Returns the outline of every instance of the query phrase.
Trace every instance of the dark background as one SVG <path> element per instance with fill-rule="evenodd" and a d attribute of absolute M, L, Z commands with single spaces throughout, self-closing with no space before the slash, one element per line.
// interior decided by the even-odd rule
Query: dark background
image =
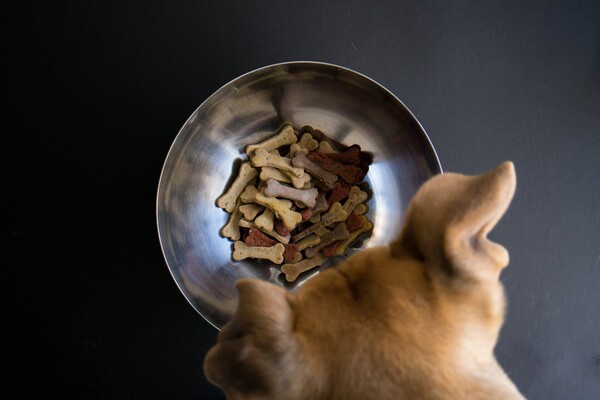
<path fill-rule="evenodd" d="M 364 73 L 390 89 L 415 113 L 429 134 L 446 171 L 480 173 L 507 159 L 515 161 L 519 186 L 512 206 L 491 237 L 509 249 L 512 263 L 502 276 L 509 298 L 508 316 L 496 354 L 521 391 L 530 399 L 600 399 L 600 1 L 479 2 L 413 1 L 228 1 L 113 1 L 3 2 L 1 19 L 3 120 L 2 139 L 2 198 L 10 200 L 2 219 L 4 313 L 8 316 L 1 356 L 3 389 L 17 388 L 19 397 L 130 399 L 224 399 L 203 377 L 202 360 L 218 333 L 196 313 L 179 292 L 164 263 L 156 233 L 155 196 L 162 163 L 180 127 L 200 103 L 223 84 L 249 70 L 281 61 L 311 60 L 335 63 Z"/>

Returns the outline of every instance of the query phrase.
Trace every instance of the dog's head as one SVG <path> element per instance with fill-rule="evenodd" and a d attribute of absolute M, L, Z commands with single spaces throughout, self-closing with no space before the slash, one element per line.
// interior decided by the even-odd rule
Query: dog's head
<path fill-rule="evenodd" d="M 239 305 L 236 315 L 220 334 L 217 345 L 211 349 L 205 360 L 205 373 L 209 380 L 222 388 L 229 399 L 466 399 L 512 399 L 523 398 L 496 362 L 493 351 L 504 316 L 505 300 L 498 274 L 508 263 L 508 253 L 503 247 L 488 240 L 487 235 L 507 209 L 515 190 L 515 175 L 512 163 L 505 163 L 486 174 L 473 177 L 449 173 L 431 178 L 416 194 L 408 209 L 400 236 L 388 246 L 373 248 L 358 253 L 336 267 L 319 274 L 293 293 L 262 281 L 246 280 L 238 281 Z"/>

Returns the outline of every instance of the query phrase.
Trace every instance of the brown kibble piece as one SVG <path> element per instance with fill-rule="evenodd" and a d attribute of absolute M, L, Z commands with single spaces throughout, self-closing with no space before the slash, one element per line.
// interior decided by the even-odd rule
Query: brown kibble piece
<path fill-rule="evenodd" d="M 345 223 L 339 223 L 332 231 L 321 237 L 321 242 L 317 245 L 309 248 L 305 250 L 306 257 L 310 258 L 317 254 L 320 250 L 324 248 L 337 241 L 343 240 L 349 237 L 350 233 L 348 231 Z"/>
<path fill-rule="evenodd" d="M 325 156 L 330 159 L 341 163 L 346 164 L 354 165 L 358 166 L 360 162 L 360 156 L 361 150 L 360 146 L 355 144 L 349 147 L 346 151 L 342 152 L 324 153 Z"/>
<path fill-rule="evenodd" d="M 250 228 L 247 235 L 244 240 L 244 241 L 248 246 L 252 246 L 265 247 L 273 246 L 278 243 L 276 240 L 270 238 L 266 235 L 256 228 Z"/>
<path fill-rule="evenodd" d="M 362 222 L 362 225 L 360 229 L 353 231 L 349 236 L 349 237 L 339 242 L 334 255 L 343 255 L 347 249 L 360 235 L 373 229 L 373 224 L 363 215 L 359 216 Z"/>
<path fill-rule="evenodd" d="M 322 249 L 322 254 L 326 257 L 331 257 L 334 255 L 338 245 L 340 242 L 341 241 L 337 241 Z"/>
<path fill-rule="evenodd" d="M 274 228 L 277 233 L 283 236 L 285 236 L 289 234 L 290 232 L 285 226 L 285 224 L 280 219 L 276 218 L 274 221 Z"/>
<path fill-rule="evenodd" d="M 314 177 L 329 189 L 333 188 L 334 185 L 338 178 L 334 173 L 328 171 L 315 163 L 308 158 L 302 153 L 297 153 L 291 161 L 294 166 L 304 170 Z"/>
<path fill-rule="evenodd" d="M 363 219 L 359 216 L 353 213 L 344 221 L 349 232 L 351 233 L 359 229 L 363 226 Z"/>
<path fill-rule="evenodd" d="M 301 239 L 320 229 L 321 228 L 326 227 L 336 222 L 340 222 L 345 220 L 348 215 L 339 202 L 337 202 L 332 205 L 327 213 L 323 215 L 321 221 L 318 222 L 309 227 L 293 236 L 292 241 L 296 242 Z"/>
<path fill-rule="evenodd" d="M 275 231 L 269 231 L 262 228 L 257 227 L 254 222 L 246 220 L 242 218 L 239 222 L 239 226 L 246 229 L 255 228 L 259 230 L 263 233 L 275 239 L 281 243 L 285 244 L 289 243 L 291 236 L 289 234 L 284 236 L 279 234 Z"/>
<path fill-rule="evenodd" d="M 311 218 L 313 214 L 313 210 L 309 208 L 305 208 L 301 210 L 299 210 L 299 211 L 302 217 L 302 221 L 306 221 L 310 219 Z"/>
<path fill-rule="evenodd" d="M 317 198 L 316 204 L 312 211 L 313 211 L 313 215 L 327 210 L 330 206 L 327 201 L 325 197 L 324 192 L 320 192 Z"/>
<path fill-rule="evenodd" d="M 353 165 L 348 165 L 332 160 L 319 151 L 316 151 L 309 154 L 307 158 L 323 169 L 332 173 L 342 178 L 346 182 L 352 184 L 358 183 L 363 178 L 363 173 L 361 169 Z"/>
<path fill-rule="evenodd" d="M 328 206 L 345 198 L 348 196 L 350 189 L 350 185 L 341 181 L 337 181 L 332 190 L 328 194 L 327 198 L 327 202 Z"/>
<path fill-rule="evenodd" d="M 294 243 L 290 243 L 288 244 L 284 244 L 285 248 L 285 250 L 283 254 L 285 264 L 286 263 L 291 263 L 295 260 L 297 255 L 299 252 L 298 245 Z"/>

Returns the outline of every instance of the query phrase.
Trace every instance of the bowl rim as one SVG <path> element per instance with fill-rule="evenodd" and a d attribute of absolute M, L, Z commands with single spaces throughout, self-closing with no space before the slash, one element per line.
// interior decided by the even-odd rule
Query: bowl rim
<path fill-rule="evenodd" d="M 238 80 L 255 73 L 272 68 L 291 65 L 299 65 L 303 64 L 323 66 L 339 69 L 359 76 L 382 90 L 400 104 L 418 126 L 426 141 L 436 166 L 440 174 L 444 173 L 438 154 L 422 124 L 410 109 L 392 92 L 380 83 L 369 77 L 353 69 L 335 64 L 326 62 L 296 60 L 298 61 L 288 61 L 270 64 L 251 70 L 232 79 L 222 85 L 203 101 L 190 115 L 183 124 L 174 138 L 166 154 L 159 177 L 156 198 L 155 215 L 157 227 L 156 233 L 158 237 L 161 250 L 165 264 L 172 278 L 183 296 L 196 312 L 207 322 L 219 331 L 222 330 L 212 322 L 201 312 L 187 295 L 174 274 L 173 270 L 169 265 L 163 242 L 161 235 L 161 227 L 159 215 L 159 205 L 161 193 L 161 188 L 165 173 L 165 168 L 173 150 L 180 138 L 184 129 L 190 121 L 206 103 L 233 83 Z"/>

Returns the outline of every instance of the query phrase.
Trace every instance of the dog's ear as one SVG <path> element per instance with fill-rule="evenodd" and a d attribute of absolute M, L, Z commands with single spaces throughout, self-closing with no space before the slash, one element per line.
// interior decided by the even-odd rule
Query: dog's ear
<path fill-rule="evenodd" d="M 236 314 L 220 333 L 217 345 L 210 350 L 205 359 L 204 366 L 205 375 L 210 381 L 223 389 L 230 399 L 250 399 L 266 397 L 273 389 L 272 378 L 276 372 L 277 360 L 281 360 L 283 355 L 291 350 L 292 342 L 291 334 L 293 322 L 293 314 L 284 289 L 266 282 L 252 279 L 242 279 L 236 283 L 239 296 L 239 302 Z"/>
<path fill-rule="evenodd" d="M 501 269 L 508 264 L 508 253 L 504 247 L 489 240 L 487 235 L 506 211 L 515 192 L 516 180 L 514 168 L 512 162 L 506 162 L 487 173 L 479 176 L 468 176 L 449 173 L 433 177 L 421 187 L 409 205 L 400 237 L 391 245 L 393 254 L 398 256 L 407 255 L 424 261 L 427 266 L 451 275 L 477 279 L 497 278 Z"/>

